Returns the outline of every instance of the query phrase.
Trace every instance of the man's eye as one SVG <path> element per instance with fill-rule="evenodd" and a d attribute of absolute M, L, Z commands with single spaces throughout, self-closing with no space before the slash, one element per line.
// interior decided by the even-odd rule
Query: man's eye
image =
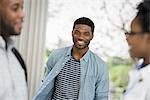
<path fill-rule="evenodd" d="M 12 7 L 12 10 L 16 12 L 18 9 L 18 5 L 17 7 L 16 5 Z"/>
<path fill-rule="evenodd" d="M 73 32 L 77 35 L 79 35 L 81 33 L 78 31 Z"/>
<path fill-rule="evenodd" d="M 17 9 L 18 8 L 13 8 L 13 12 L 14 10 L 16 13 Z"/>
<path fill-rule="evenodd" d="M 85 36 L 89 36 L 89 33 L 87 32 L 84 33 Z"/>

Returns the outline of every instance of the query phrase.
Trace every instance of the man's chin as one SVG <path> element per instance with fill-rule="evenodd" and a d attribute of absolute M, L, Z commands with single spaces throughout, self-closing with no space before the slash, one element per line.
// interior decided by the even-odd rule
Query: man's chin
<path fill-rule="evenodd" d="M 87 48 L 85 47 L 87 46 L 83 46 L 75 45 L 76 48 L 80 50 Z"/>
<path fill-rule="evenodd" d="M 13 33 L 9 35 L 17 36 L 21 34 L 22 33 Z"/>
<path fill-rule="evenodd" d="M 16 36 L 21 34 L 21 28 L 17 28 L 15 27 L 13 31 L 12 30 L 11 35 L 16 35 Z"/>
<path fill-rule="evenodd" d="M 17 36 L 21 34 L 20 30 L 15 30 L 17 31 L 11 31 L 10 35 L 12 35 Z"/>
<path fill-rule="evenodd" d="M 8 30 L 7 33 L 11 36 L 17 36 L 21 34 L 21 30 L 19 29 L 14 29 L 11 27 L 6 30 Z"/>
<path fill-rule="evenodd" d="M 129 53 L 131 58 L 133 58 L 134 59 L 138 57 L 134 54 L 134 53 L 130 51 Z"/>

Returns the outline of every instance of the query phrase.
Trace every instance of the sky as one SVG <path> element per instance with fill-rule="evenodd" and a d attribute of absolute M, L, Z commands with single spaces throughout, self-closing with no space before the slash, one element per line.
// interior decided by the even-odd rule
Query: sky
<path fill-rule="evenodd" d="M 122 9 L 122 6 L 125 1 L 126 0 L 103 0 L 106 1 L 100 0 L 49 0 L 48 16 L 46 32 L 46 48 L 50 49 L 50 50 L 58 48 L 67 46 L 72 45 L 72 40 L 71 33 L 73 25 L 73 23 L 77 18 L 82 17 L 84 16 L 89 18 L 92 19 L 95 24 L 95 28 L 94 37 L 90 44 L 90 49 L 100 56 L 105 59 L 108 57 L 116 56 L 123 57 L 128 57 L 128 45 L 127 45 L 125 37 L 122 31 L 116 27 L 123 25 L 122 24 L 121 20 L 119 17 L 119 10 L 117 9 L 121 9 L 122 11 L 121 13 L 122 17 L 126 23 L 126 26 L 128 29 L 130 21 L 134 18 L 136 11 L 130 6 L 132 5 L 126 4 Z M 139 0 L 130 0 L 134 7 L 138 4 Z M 108 16 L 113 23 L 113 24 L 108 20 Z M 106 9 L 103 8 L 106 7 Z"/>

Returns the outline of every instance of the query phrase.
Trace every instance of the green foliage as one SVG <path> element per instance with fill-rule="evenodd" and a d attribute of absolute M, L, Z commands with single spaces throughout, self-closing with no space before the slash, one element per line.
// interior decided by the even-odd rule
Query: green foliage
<path fill-rule="evenodd" d="M 113 58 L 109 58 L 108 62 L 107 62 L 109 66 L 109 76 L 111 85 L 115 86 L 113 87 L 113 91 L 116 91 L 111 94 L 113 97 L 113 99 L 111 100 L 120 100 L 120 98 L 124 89 L 125 89 L 128 83 L 128 73 L 133 63 L 131 59 L 126 59 L 118 57 L 111 57 Z"/>
<path fill-rule="evenodd" d="M 124 65 L 117 65 L 117 66 L 110 68 L 109 74 L 110 78 L 110 82 L 111 80 L 116 86 L 121 87 L 125 87 L 127 85 L 128 81 L 128 72 L 130 68 L 130 66 Z"/>
<path fill-rule="evenodd" d="M 48 49 L 45 50 L 45 55 L 48 57 L 50 55 L 51 51 Z"/>
<path fill-rule="evenodd" d="M 132 60 L 130 59 L 125 59 L 117 57 L 112 57 L 114 58 L 110 58 L 108 61 L 109 69 L 109 74 L 110 80 L 113 84 L 114 83 L 115 86 L 124 88 L 127 84 L 128 82 L 128 73 L 132 65 Z"/>
<path fill-rule="evenodd" d="M 51 52 L 51 50 L 47 49 L 45 49 L 44 56 L 44 62 L 46 63 Z"/>

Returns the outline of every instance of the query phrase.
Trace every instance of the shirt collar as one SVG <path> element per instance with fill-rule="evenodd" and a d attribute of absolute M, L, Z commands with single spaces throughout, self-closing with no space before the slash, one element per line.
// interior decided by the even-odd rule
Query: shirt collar
<path fill-rule="evenodd" d="M 84 61 L 88 62 L 88 60 L 90 55 L 90 51 L 89 49 L 81 59 L 81 60 L 85 60 Z"/>
<path fill-rule="evenodd" d="M 0 47 L 2 48 L 6 48 L 6 43 L 2 37 L 1 35 L 0 38 Z"/>
<path fill-rule="evenodd" d="M 88 50 L 85 54 L 80 60 L 80 61 L 83 60 L 87 62 L 90 55 L 90 50 Z M 71 58 L 71 53 L 73 46 L 69 47 L 69 48 L 67 52 L 66 56 L 70 56 Z"/>
<path fill-rule="evenodd" d="M 6 43 L 4 39 L 3 40 L 2 36 L 0 36 L 0 48 L 5 48 L 6 50 Z M 8 48 L 11 48 L 11 45 L 15 44 L 14 43 L 11 37 L 7 43 Z"/>
<path fill-rule="evenodd" d="M 71 56 L 71 51 L 73 46 L 70 46 L 67 52 L 66 56 Z"/>

